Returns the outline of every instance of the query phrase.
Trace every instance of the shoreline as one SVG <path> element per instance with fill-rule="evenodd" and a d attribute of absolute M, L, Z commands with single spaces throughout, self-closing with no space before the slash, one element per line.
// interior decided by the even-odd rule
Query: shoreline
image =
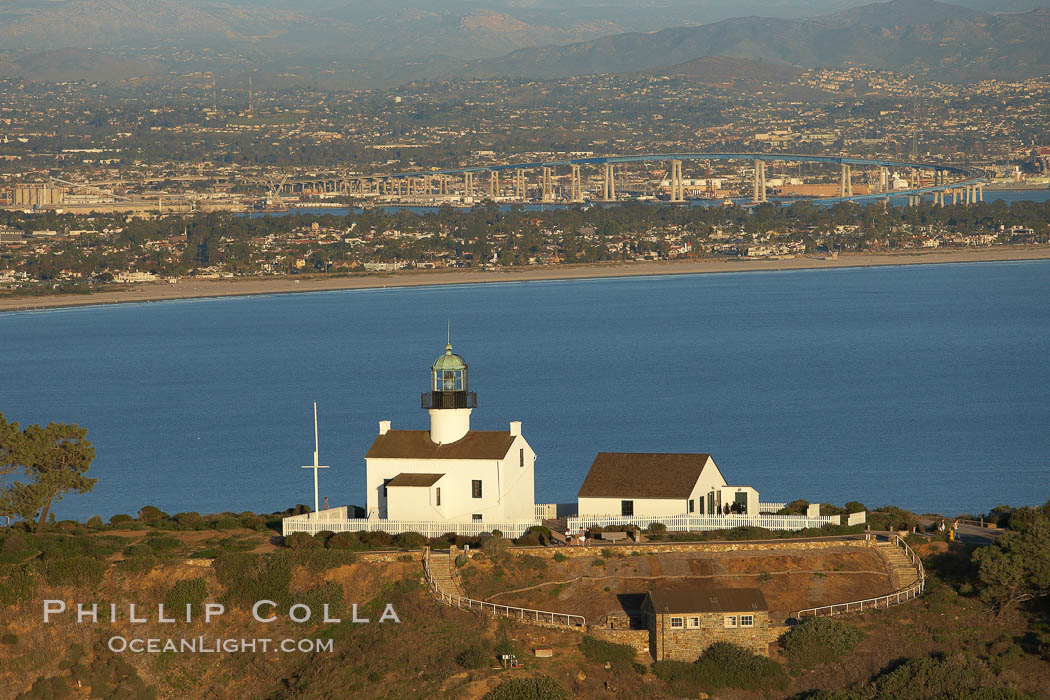
<path fill-rule="evenodd" d="M 819 269 L 842 269 L 899 265 L 1021 261 L 1050 259 L 1050 245 L 1022 245 L 975 249 L 843 254 L 834 260 L 812 257 L 749 260 L 735 259 L 709 259 L 678 261 L 566 264 L 478 271 L 464 269 L 415 271 L 330 278 L 306 277 L 263 277 L 197 280 L 186 278 L 173 285 L 162 282 L 134 285 L 124 290 L 83 295 L 50 295 L 0 298 L 0 313 L 9 312 L 129 303 L 345 290 L 538 281 L 549 281 L 669 275 L 708 274 L 738 272 Z"/>

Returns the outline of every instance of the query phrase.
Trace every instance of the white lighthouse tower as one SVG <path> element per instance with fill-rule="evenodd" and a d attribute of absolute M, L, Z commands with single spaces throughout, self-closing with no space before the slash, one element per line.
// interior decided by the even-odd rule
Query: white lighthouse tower
<path fill-rule="evenodd" d="M 476 392 L 469 392 L 468 367 L 462 357 L 453 353 L 451 344 L 446 344 L 444 353 L 436 359 L 431 368 L 431 390 L 422 394 L 422 407 L 427 409 L 430 417 L 430 437 L 433 442 L 439 444 L 453 443 L 464 437 L 470 430 L 470 414 L 477 405 Z"/>
<path fill-rule="evenodd" d="M 398 521 L 411 529 L 423 528 L 422 522 L 499 523 L 498 530 L 521 533 L 535 522 L 534 485 L 535 453 L 522 434 L 521 421 L 509 421 L 505 430 L 478 430 L 470 428 L 471 413 L 477 406 L 477 395 L 470 390 L 467 363 L 448 346 L 432 364 L 428 390 L 422 393 L 421 401 L 430 418 L 429 430 L 394 430 L 388 420 L 380 421 L 378 435 L 366 455 L 367 507 L 369 517 Z"/>

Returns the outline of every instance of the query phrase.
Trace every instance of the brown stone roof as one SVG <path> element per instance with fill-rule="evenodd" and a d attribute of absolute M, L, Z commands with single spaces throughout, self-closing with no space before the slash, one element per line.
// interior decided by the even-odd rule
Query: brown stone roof
<path fill-rule="evenodd" d="M 678 587 L 671 589 L 651 590 L 647 595 L 647 607 L 651 605 L 653 611 L 659 614 L 666 613 L 709 613 L 713 612 L 738 613 L 746 613 L 769 610 L 766 601 L 760 589 L 754 588 L 734 588 Z"/>
<path fill-rule="evenodd" d="M 413 473 L 401 473 L 386 483 L 386 487 L 427 487 L 431 486 L 443 477 L 445 474 Z"/>
<path fill-rule="evenodd" d="M 450 459 L 504 459 L 515 439 L 508 431 L 470 431 L 461 439 L 453 443 L 439 445 L 431 441 L 429 431 L 417 430 L 390 430 L 384 435 L 378 435 L 366 454 L 366 458 Z"/>
<path fill-rule="evenodd" d="M 704 467 L 710 458 L 710 454 L 618 453 L 600 452 L 596 457 L 578 493 L 580 498 L 625 498 L 688 499 Z"/>

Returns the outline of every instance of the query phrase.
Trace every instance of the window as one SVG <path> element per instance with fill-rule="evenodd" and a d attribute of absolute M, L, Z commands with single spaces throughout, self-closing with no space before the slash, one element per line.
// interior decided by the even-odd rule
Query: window
<path fill-rule="evenodd" d="M 740 618 L 740 627 L 754 627 L 754 615 L 741 615 Z"/>
<path fill-rule="evenodd" d="M 726 616 L 724 619 L 724 627 L 729 628 L 736 628 L 738 625 L 738 620 L 737 616 Z"/>
<path fill-rule="evenodd" d="M 633 500 L 622 500 L 621 503 L 621 516 L 634 516 L 634 507 Z"/>
<path fill-rule="evenodd" d="M 472 498 L 482 498 L 482 480 L 472 480 Z"/>
<path fill-rule="evenodd" d="M 689 499 L 687 503 L 687 512 L 691 514 L 695 512 L 695 502 L 693 499 Z"/>
<path fill-rule="evenodd" d="M 441 504 L 441 488 L 437 486 L 436 491 L 436 506 L 440 506 Z"/>
<path fill-rule="evenodd" d="M 693 629 L 697 629 L 701 627 L 700 621 L 700 617 L 688 617 L 687 620 L 687 627 Z"/>
<path fill-rule="evenodd" d="M 519 454 L 520 467 L 525 467 L 525 455 L 524 448 L 521 448 Z"/>
<path fill-rule="evenodd" d="M 481 521 L 482 519 L 482 514 L 472 514 L 472 520 L 475 521 Z"/>
<path fill-rule="evenodd" d="M 683 617 L 670 617 L 670 628 L 683 628 Z"/>

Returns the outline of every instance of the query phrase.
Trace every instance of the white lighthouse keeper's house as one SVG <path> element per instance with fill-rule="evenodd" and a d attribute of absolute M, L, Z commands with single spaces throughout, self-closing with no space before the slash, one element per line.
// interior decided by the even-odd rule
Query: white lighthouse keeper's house
<path fill-rule="evenodd" d="M 490 523 L 535 521 L 534 482 L 535 453 L 522 435 L 521 421 L 510 422 L 508 430 L 496 431 L 471 430 L 471 413 L 477 406 L 477 395 L 469 389 L 468 364 L 448 344 L 432 365 L 429 391 L 422 394 L 422 407 L 429 412 L 430 430 L 394 430 L 389 420 L 380 421 L 378 435 L 366 455 L 367 514 L 369 519 L 396 521 L 479 522 Z"/>

